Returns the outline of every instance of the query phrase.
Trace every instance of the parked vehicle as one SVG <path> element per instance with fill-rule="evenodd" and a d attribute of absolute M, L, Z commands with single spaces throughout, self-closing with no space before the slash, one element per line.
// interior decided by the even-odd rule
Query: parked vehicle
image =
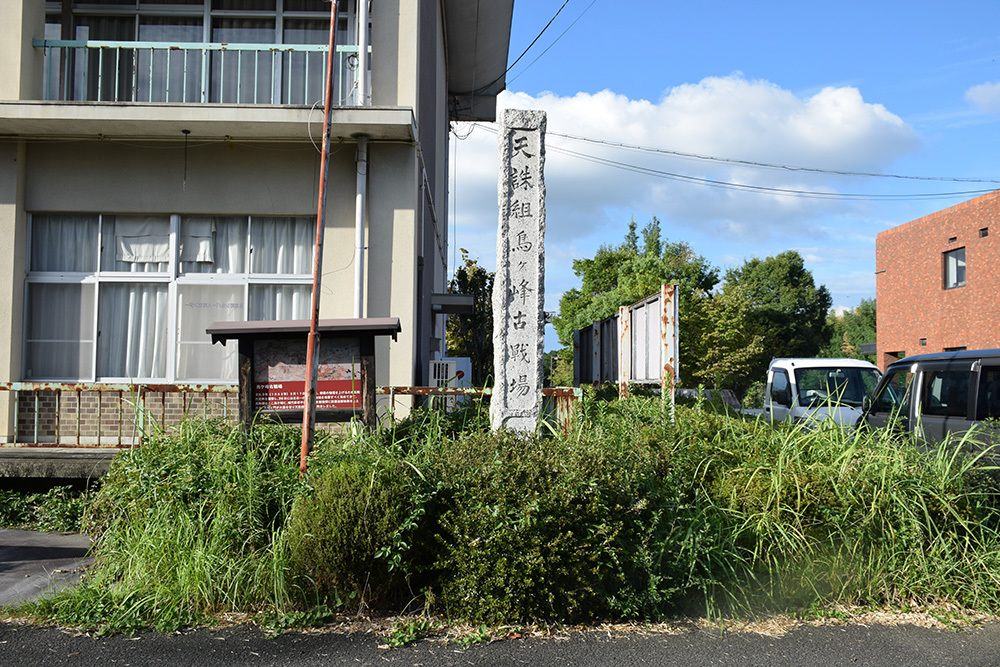
<path fill-rule="evenodd" d="M 931 445 L 939 443 L 949 434 L 961 435 L 988 420 L 1000 420 L 1000 349 L 923 354 L 907 357 L 891 364 L 866 406 L 863 418 L 868 425 L 879 428 L 891 425 L 912 433 Z M 982 431 L 987 438 L 995 436 L 991 429 Z"/>
<path fill-rule="evenodd" d="M 808 421 L 815 424 L 830 419 L 840 426 L 853 426 L 861 416 L 865 397 L 877 387 L 882 372 L 873 364 L 862 360 L 843 358 L 782 358 L 772 360 L 768 370 L 765 397 L 765 412 L 772 422 Z"/>

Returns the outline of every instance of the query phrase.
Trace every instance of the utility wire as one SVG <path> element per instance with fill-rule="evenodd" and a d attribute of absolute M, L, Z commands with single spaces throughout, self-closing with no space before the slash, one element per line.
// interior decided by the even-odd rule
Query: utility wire
<path fill-rule="evenodd" d="M 569 2 L 571 0 L 565 0 L 560 7 L 548 22 L 524 50 L 506 70 L 492 81 L 485 85 L 470 91 L 458 93 L 451 93 L 454 95 L 479 95 L 489 90 L 498 82 L 505 77 L 516 64 L 520 61 L 542 36 L 552 24 Z"/>
<path fill-rule="evenodd" d="M 584 10 L 556 39 L 520 72 L 506 83 L 507 87 L 514 81 L 522 75 L 552 48 L 587 12 L 598 0 L 593 0 Z M 508 71 L 515 66 L 512 64 Z"/>
<path fill-rule="evenodd" d="M 762 186 L 691 176 L 597 156 L 550 144 L 546 149 L 586 161 L 622 170 L 674 181 L 698 184 L 717 188 L 803 198 L 845 200 L 890 200 L 899 201 L 957 197 L 964 197 L 992 192 L 994 188 L 977 190 L 906 194 L 862 193 L 841 193 L 833 191 L 818 191 Z M 493 133 L 497 132 L 496 127 L 475 123 L 479 126 Z M 999 182 L 997 181 L 968 179 L 972 182 Z M 824 173 L 840 173 L 830 170 L 815 170 Z M 961 179 L 925 179 L 929 180 L 963 180 Z M 887 176 L 880 174 L 869 174 L 873 176 Z M 913 177 L 923 181 L 925 177 Z M 563 136 L 556 133 L 546 133 L 558 136 Z M 860 172 L 856 175 L 866 175 Z"/>
<path fill-rule="evenodd" d="M 855 200 L 915 200 L 976 195 L 994 191 L 992 189 L 912 194 L 884 194 L 846 193 L 803 190 L 752 185 L 685 175 L 603 158 L 555 146 L 549 145 L 547 149 L 588 161 L 636 173 L 640 173 L 665 179 L 700 184 L 725 189 L 759 192 L 787 196 L 820 199 Z"/>
<path fill-rule="evenodd" d="M 839 170 L 778 164 L 712 156 L 637 145 L 552 132 L 546 132 L 547 135 L 595 144 L 650 153 L 662 154 L 682 158 L 788 171 L 853 176 L 929 181 L 981 183 L 1000 183 L 1000 178 L 975 178 L 953 177 L 916 176 L 885 173 Z"/>

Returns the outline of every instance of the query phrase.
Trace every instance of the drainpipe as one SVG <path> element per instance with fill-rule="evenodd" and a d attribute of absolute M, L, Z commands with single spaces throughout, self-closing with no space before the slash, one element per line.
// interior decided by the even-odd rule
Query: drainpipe
<path fill-rule="evenodd" d="M 355 217 L 356 237 L 355 260 L 355 285 L 354 318 L 363 318 L 363 306 L 365 286 L 364 261 L 365 243 L 365 219 L 367 188 L 368 138 L 364 135 L 357 135 L 356 138 L 358 143 L 356 157 L 356 204 Z"/>
<path fill-rule="evenodd" d="M 358 0 L 357 24 L 358 44 L 358 74 L 356 80 L 358 88 L 357 100 L 359 106 L 368 106 L 368 100 L 368 11 L 368 0 Z"/>

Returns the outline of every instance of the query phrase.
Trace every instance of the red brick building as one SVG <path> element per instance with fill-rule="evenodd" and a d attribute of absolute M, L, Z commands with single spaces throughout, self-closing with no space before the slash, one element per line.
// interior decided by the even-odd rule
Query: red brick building
<path fill-rule="evenodd" d="M 877 358 L 882 368 L 896 359 L 907 355 L 954 350 L 1000 347 L 1000 189 L 880 233 L 876 240 L 877 307 Z"/>

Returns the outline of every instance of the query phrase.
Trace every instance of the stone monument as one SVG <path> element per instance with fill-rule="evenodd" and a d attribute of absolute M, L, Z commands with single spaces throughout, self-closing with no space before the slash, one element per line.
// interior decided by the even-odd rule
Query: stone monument
<path fill-rule="evenodd" d="M 491 424 L 493 429 L 507 428 L 523 432 L 532 432 L 536 429 L 542 406 L 544 316 L 544 236 L 545 228 L 544 139 L 547 115 L 543 111 L 504 110 L 499 135 L 500 164 L 498 182 L 499 221 L 497 241 L 497 267 L 493 292 L 495 385 L 491 400 Z"/>

